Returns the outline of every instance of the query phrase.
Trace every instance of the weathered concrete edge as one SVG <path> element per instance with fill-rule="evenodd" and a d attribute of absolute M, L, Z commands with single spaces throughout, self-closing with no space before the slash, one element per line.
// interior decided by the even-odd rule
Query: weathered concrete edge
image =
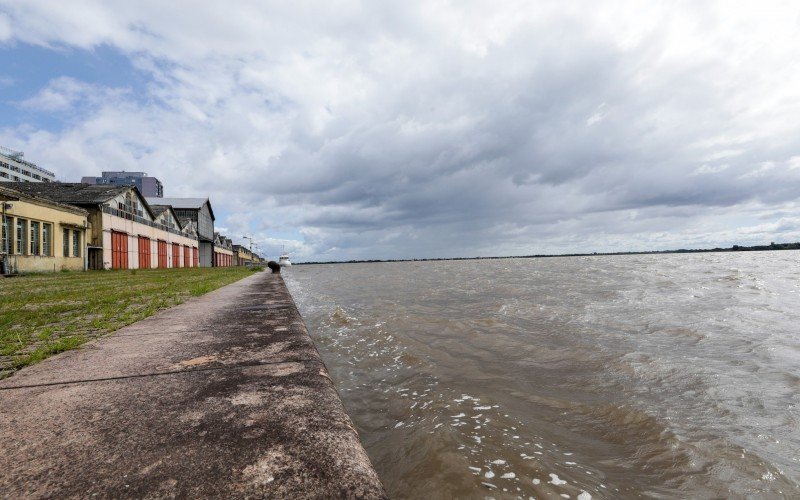
<path fill-rule="evenodd" d="M 200 297 L 123 329 L 125 335 L 105 337 L 26 369 L 0 384 L 6 390 L 0 391 L 0 436 L 5 436 L 8 450 L 0 459 L 0 495 L 81 497 L 90 494 L 127 497 L 217 496 L 236 497 L 311 497 L 386 498 L 386 494 L 282 276 L 264 274 L 235 289 L 241 294 L 226 311 L 217 310 L 194 322 L 196 334 L 175 344 L 169 333 L 148 336 L 147 341 L 177 349 L 154 357 L 152 345 L 137 359 L 112 363 L 105 377 L 91 362 L 126 347 L 139 346 L 137 334 L 165 326 L 204 302 Z M 164 374 L 163 367 L 210 352 L 218 353 L 218 360 L 208 362 L 203 369 L 187 367 Z M 125 439 L 147 441 L 133 454 L 118 440 L 121 428 Z M 206 330 L 210 318 L 245 334 L 231 336 L 230 329 Z M 201 468 L 223 474 L 207 479 Z M 257 304 L 280 305 L 280 313 Z M 251 434 L 261 426 L 261 435 L 255 439 Z M 201 429 L 205 439 L 192 438 Z M 118 414 L 109 419 L 107 409 Z"/>
<path fill-rule="evenodd" d="M 303 334 L 306 336 L 313 347 L 313 351 L 324 372 L 320 371 L 330 385 L 336 395 L 338 402 L 338 411 L 341 411 L 349 423 L 353 433 L 360 447 L 360 456 L 352 457 L 357 461 L 362 461 L 364 468 L 369 470 L 374 476 L 376 484 L 367 485 L 367 490 L 380 491 L 382 498 L 388 499 L 385 488 L 382 483 L 370 460 L 351 418 L 347 412 L 338 389 L 329 374 L 329 371 L 322 358 L 316 345 L 313 341 L 305 321 L 301 314 L 293 297 L 281 275 L 277 272 L 277 276 L 288 298 L 295 313 L 300 320 L 302 327 Z"/>

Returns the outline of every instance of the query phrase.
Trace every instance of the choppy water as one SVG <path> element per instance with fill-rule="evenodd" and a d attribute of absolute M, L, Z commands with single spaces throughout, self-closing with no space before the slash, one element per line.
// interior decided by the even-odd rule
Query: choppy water
<path fill-rule="evenodd" d="M 670 497 L 800 497 L 800 251 L 776 252 L 296 266 L 283 274 L 390 496 L 397 498 L 607 498 L 639 496 Z"/>

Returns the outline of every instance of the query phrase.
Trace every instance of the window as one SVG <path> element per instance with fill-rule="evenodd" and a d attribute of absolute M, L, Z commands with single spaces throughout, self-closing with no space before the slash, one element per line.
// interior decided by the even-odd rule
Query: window
<path fill-rule="evenodd" d="M 75 257 L 79 257 L 81 256 L 80 247 L 80 232 L 78 231 L 73 231 L 72 233 L 73 239 L 72 237 L 73 256 Z"/>
<path fill-rule="evenodd" d="M 40 228 L 40 223 L 37 221 L 30 221 L 30 240 L 29 255 L 40 255 L 40 236 L 39 232 Z"/>
<path fill-rule="evenodd" d="M 70 255 L 70 251 L 69 253 L 70 248 L 69 243 L 70 245 L 70 230 L 68 229 L 63 229 L 63 256 L 65 257 L 69 257 Z"/>
<path fill-rule="evenodd" d="M 23 219 L 18 218 L 16 228 L 16 253 L 19 255 L 23 255 L 25 251 L 27 241 L 26 236 L 27 221 Z"/>
<path fill-rule="evenodd" d="M 47 256 L 51 256 L 51 245 L 52 225 L 47 223 L 42 223 L 42 255 Z"/>
<path fill-rule="evenodd" d="M 0 253 L 11 253 L 13 245 L 11 235 L 11 229 L 13 220 L 9 217 L 5 217 L 3 221 L 2 228 L 2 248 L 0 248 Z"/>

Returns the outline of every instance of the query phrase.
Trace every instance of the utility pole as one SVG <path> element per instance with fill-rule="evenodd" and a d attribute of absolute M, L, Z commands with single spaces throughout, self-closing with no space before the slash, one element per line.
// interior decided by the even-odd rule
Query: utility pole
<path fill-rule="evenodd" d="M 248 236 L 242 236 L 243 239 L 245 239 L 249 240 L 249 249 L 251 252 L 252 253 L 253 242 L 253 238 Z"/>
<path fill-rule="evenodd" d="M 249 248 L 250 254 L 249 258 L 252 265 L 253 255 L 253 250 L 252 252 L 253 244 L 253 238 L 248 236 L 242 236 L 242 238 L 249 240 Z"/>

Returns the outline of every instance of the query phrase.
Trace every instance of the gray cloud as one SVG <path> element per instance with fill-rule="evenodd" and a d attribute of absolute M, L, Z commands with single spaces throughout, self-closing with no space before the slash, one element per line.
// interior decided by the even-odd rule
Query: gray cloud
<path fill-rule="evenodd" d="M 164 180 L 170 195 L 209 194 L 226 218 L 219 223 L 235 232 L 255 232 L 264 246 L 285 244 L 303 259 L 459 256 L 712 245 L 800 239 L 796 200 L 800 185 L 800 121 L 797 7 L 768 1 L 754 10 L 683 2 L 664 7 L 637 3 L 550 2 L 497 5 L 484 2 L 272 5 L 242 1 L 231 7 L 213 3 L 184 7 L 151 2 L 85 2 L 81 17 L 65 5 L 35 2 L 0 4 L 11 22 L 4 38 L 26 43 L 89 50 L 104 43 L 127 55 L 150 80 L 145 100 L 69 80 L 71 89 L 93 89 L 92 110 L 59 131 L 40 130 L 33 124 L 2 128 L 0 141 L 21 148 L 71 179 L 111 167 L 148 171 Z M 54 94 L 65 83 L 56 75 L 46 89 L 31 89 L 31 103 L 64 103 L 68 93 Z"/>

